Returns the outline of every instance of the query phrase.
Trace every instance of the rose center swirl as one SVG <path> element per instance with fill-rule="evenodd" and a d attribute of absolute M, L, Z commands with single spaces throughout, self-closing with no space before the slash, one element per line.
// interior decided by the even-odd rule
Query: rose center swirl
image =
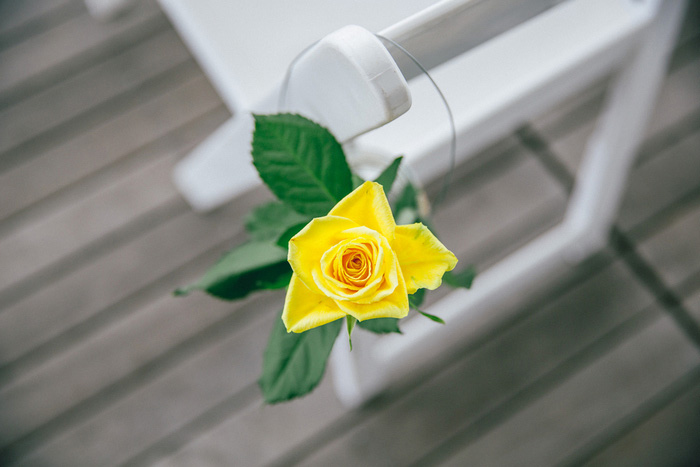
<path fill-rule="evenodd" d="M 372 274 L 373 268 L 373 249 L 365 244 L 355 244 L 345 249 L 340 255 L 336 256 L 334 263 L 334 275 L 336 280 L 349 286 L 360 288 L 365 286 Z"/>

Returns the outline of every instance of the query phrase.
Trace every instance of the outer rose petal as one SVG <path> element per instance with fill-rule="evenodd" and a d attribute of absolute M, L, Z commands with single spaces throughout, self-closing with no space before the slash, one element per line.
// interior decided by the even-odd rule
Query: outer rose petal
<path fill-rule="evenodd" d="M 329 216 L 337 216 L 350 219 L 361 225 L 365 226 L 380 233 L 390 241 L 394 238 L 394 230 L 396 226 L 390 207 L 381 185 L 375 182 L 367 181 L 353 191 L 344 198 L 329 212 Z"/>
<path fill-rule="evenodd" d="M 362 304 L 350 301 L 336 301 L 337 306 L 343 311 L 361 321 L 369 319 L 389 317 L 398 318 L 404 318 L 409 312 L 408 296 L 405 283 L 401 274 L 397 274 L 398 284 L 391 294 L 376 302 L 367 304 Z"/>
<path fill-rule="evenodd" d="M 305 286 L 298 278 L 296 274 L 293 274 L 289 286 L 286 297 L 282 315 L 282 319 L 288 332 L 300 333 L 315 327 L 323 325 L 345 316 L 347 314 L 340 310 L 334 301 L 324 295 L 315 293 Z"/>
<path fill-rule="evenodd" d="M 421 223 L 409 225 L 396 226 L 393 248 L 399 262 L 406 283 L 406 287 L 409 294 L 415 293 L 417 289 L 422 288 L 433 290 L 441 285 L 442 277 L 445 272 L 454 269 L 458 259 Z"/>
<path fill-rule="evenodd" d="M 294 272 L 303 283 L 315 293 L 321 293 L 316 285 L 312 276 L 312 271 L 320 267 L 321 258 L 325 252 L 341 240 L 340 234 L 344 231 L 358 226 L 354 221 L 345 218 L 329 216 L 314 219 L 289 241 L 288 260 Z"/>

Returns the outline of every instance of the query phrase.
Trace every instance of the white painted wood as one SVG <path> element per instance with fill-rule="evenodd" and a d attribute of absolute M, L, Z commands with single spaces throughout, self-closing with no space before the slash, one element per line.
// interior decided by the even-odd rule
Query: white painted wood
<path fill-rule="evenodd" d="M 282 110 L 302 114 L 329 128 L 340 141 L 345 141 L 394 119 L 410 108 L 410 96 L 406 82 L 393 59 L 381 42 L 372 33 L 358 26 L 347 26 L 327 36 L 304 52 L 292 66 L 282 90 L 277 90 L 254 110 L 260 113 Z M 232 197 L 258 185 L 260 181 L 250 161 L 250 143 L 253 125 L 251 116 L 246 112 L 239 112 L 235 117 L 222 126 L 178 165 L 174 173 L 174 179 L 181 192 L 196 210 L 205 211 L 222 204 Z M 283 108 L 278 108 L 278 92 L 283 92 Z"/>
<path fill-rule="evenodd" d="M 301 5 L 281 0 L 260 0 L 253 2 L 237 2 L 217 0 L 159 0 L 161 5 L 232 111 L 249 109 L 273 93 L 290 63 L 303 49 L 331 32 L 349 24 L 359 25 L 371 31 L 379 31 L 436 2 L 436 0 L 395 0 L 378 2 L 371 0 L 355 0 L 351 2 L 329 2 L 325 0 L 307 0 Z"/>
<path fill-rule="evenodd" d="M 457 128 L 457 156 L 462 160 L 569 96 L 581 90 L 620 63 L 629 53 L 640 33 L 652 17 L 648 8 L 634 5 L 626 0 L 578 0 L 565 3 L 433 69 L 431 73 L 452 107 Z M 447 166 L 450 131 L 445 110 L 430 82 L 423 75 L 411 81 L 412 109 L 401 118 L 356 140 L 358 150 L 371 149 L 392 154 L 404 154 L 421 181 L 427 182 L 442 174 Z"/>
<path fill-rule="evenodd" d="M 343 142 L 395 119 L 410 109 L 411 101 L 407 83 L 393 58 L 382 43 L 373 33 L 359 26 L 346 26 L 326 36 L 301 55 L 289 71 L 289 79 L 286 91 L 284 82 L 282 89 L 284 96 L 283 108 L 298 111 L 329 128 L 338 140 Z"/>

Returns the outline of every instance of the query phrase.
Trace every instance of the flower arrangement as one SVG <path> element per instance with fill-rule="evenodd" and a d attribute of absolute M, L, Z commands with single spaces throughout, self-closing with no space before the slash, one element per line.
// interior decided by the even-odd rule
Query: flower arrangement
<path fill-rule="evenodd" d="M 194 290 L 201 290 L 224 300 L 240 299 L 255 291 L 288 287 L 284 307 L 272 330 L 264 356 L 262 374 L 259 384 L 266 403 L 276 403 L 304 395 L 314 390 L 324 373 L 327 359 L 345 321 L 350 340 L 355 326 L 374 333 L 401 333 L 398 321 L 407 316 L 411 308 L 432 320 L 443 323 L 440 318 L 420 311 L 426 290 L 435 290 L 444 281 L 454 287 L 470 287 L 475 271 L 470 267 L 459 273 L 452 273 L 458 260 L 425 225 L 430 223 L 418 213 L 420 191 L 408 182 L 392 207 L 385 194 L 394 184 L 402 158 L 398 157 L 373 181 L 365 181 L 351 171 L 342 147 L 326 128 L 302 116 L 291 114 L 256 115 L 252 146 L 253 163 L 262 179 L 279 200 L 259 206 L 250 213 L 245 224 L 251 240 L 228 252 L 193 285 L 176 290 L 175 295 L 184 295 Z"/>

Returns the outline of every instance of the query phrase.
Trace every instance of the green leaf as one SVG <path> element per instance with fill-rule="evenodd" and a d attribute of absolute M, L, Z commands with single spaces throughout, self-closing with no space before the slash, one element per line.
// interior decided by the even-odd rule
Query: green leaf
<path fill-rule="evenodd" d="M 277 245 L 283 248 L 288 249 L 288 245 L 291 238 L 295 235 L 309 223 L 307 222 L 305 223 L 301 223 L 293 225 L 284 231 L 279 237 L 276 242 Z"/>
<path fill-rule="evenodd" d="M 450 271 L 444 274 L 443 279 L 445 283 L 453 287 L 459 288 L 458 287 L 470 289 L 471 288 L 473 281 L 476 276 L 476 269 L 472 264 L 459 272 Z"/>
<path fill-rule="evenodd" d="M 302 215 L 293 210 L 290 206 L 278 201 L 273 201 L 256 207 L 246 218 L 245 226 L 250 235 L 253 240 L 261 241 L 266 240 L 275 240 L 289 227 L 303 222 L 308 223 L 311 219 Z"/>
<path fill-rule="evenodd" d="M 287 251 L 270 242 L 248 242 L 228 252 L 212 267 L 205 274 L 199 281 L 189 286 L 176 290 L 174 295 L 185 295 L 194 290 L 202 290 L 217 297 L 228 300 L 232 300 L 242 298 L 254 291 L 262 289 L 273 289 L 285 287 L 289 282 L 292 272 L 287 260 Z"/>
<path fill-rule="evenodd" d="M 419 193 L 411 183 L 407 183 L 394 205 L 394 211 L 397 224 L 400 225 L 412 224 L 420 220 L 417 197 Z"/>
<path fill-rule="evenodd" d="M 418 208 L 417 195 L 418 193 L 415 187 L 409 182 L 406 185 L 401 193 L 397 199 L 395 203 L 395 209 L 397 213 L 404 209 L 409 208 L 413 209 L 417 212 Z"/>
<path fill-rule="evenodd" d="M 255 115 L 255 128 L 252 145 L 253 162 L 262 179 L 279 199 L 293 207 L 297 212 L 315 217 L 325 215 L 346 195 L 352 190 L 352 177 L 342 147 L 328 130 L 306 118 L 291 114 L 278 114 L 274 115 Z"/>
<path fill-rule="evenodd" d="M 424 312 L 420 310 L 415 310 L 419 313 L 425 317 L 433 321 L 444 325 L 446 323 L 442 319 L 434 315 L 429 314 Z"/>
<path fill-rule="evenodd" d="M 408 296 L 409 301 L 409 305 L 411 308 L 418 309 L 422 304 L 424 300 L 426 293 L 426 289 L 418 289 L 415 293 Z"/>
<path fill-rule="evenodd" d="M 352 181 L 353 189 L 357 188 L 365 182 L 360 176 L 354 173 L 352 173 Z"/>
<path fill-rule="evenodd" d="M 302 396 L 312 391 L 320 381 L 324 373 L 327 359 L 342 326 L 341 319 L 301 333 L 288 333 L 280 317 L 275 322 L 263 358 L 263 369 L 259 384 L 265 401 L 271 404 L 285 401 Z"/>
<path fill-rule="evenodd" d="M 362 328 L 369 331 L 379 334 L 394 333 L 402 333 L 398 326 L 398 318 L 376 318 L 362 321 L 358 321 L 357 325 Z"/>
<path fill-rule="evenodd" d="M 423 302 L 426 294 L 426 289 L 418 289 L 415 293 L 408 296 L 409 300 L 409 304 L 411 308 L 415 310 L 422 315 L 438 323 L 445 324 L 445 322 L 440 318 L 434 315 L 429 314 L 424 312 L 419 309 Z"/>
<path fill-rule="evenodd" d="M 399 167 L 402 160 L 404 156 L 399 156 L 374 180 L 383 186 L 385 193 L 389 193 L 390 192 L 398 172 Z"/>
<path fill-rule="evenodd" d="M 346 315 L 346 321 L 347 329 L 349 344 L 350 351 L 352 351 L 352 340 L 351 335 L 356 323 L 357 323 L 357 319 L 349 315 Z"/>

